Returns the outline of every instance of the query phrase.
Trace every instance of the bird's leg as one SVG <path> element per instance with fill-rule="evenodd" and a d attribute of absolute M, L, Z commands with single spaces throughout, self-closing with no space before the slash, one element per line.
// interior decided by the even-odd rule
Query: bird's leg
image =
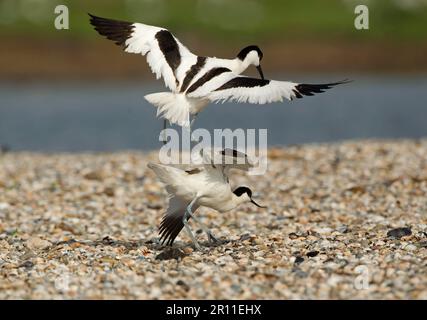
<path fill-rule="evenodd" d="M 191 239 L 196 249 L 200 251 L 201 249 L 200 245 L 199 244 L 193 234 L 188 224 L 188 218 L 191 216 L 193 216 L 191 209 L 193 205 L 197 200 L 197 197 L 193 199 L 187 207 L 187 208 L 182 220 L 185 228 Z"/>
<path fill-rule="evenodd" d="M 167 130 L 167 119 L 164 119 L 163 128 L 163 145 L 165 145 L 167 141 L 166 128 Z"/>
<path fill-rule="evenodd" d="M 191 119 L 189 128 L 190 130 L 190 138 L 191 142 L 194 142 L 195 143 L 199 141 L 194 139 L 193 138 L 191 134 L 191 132 L 192 126 L 196 118 L 197 114 L 193 114 L 195 115 L 192 115 L 192 119 Z"/>
<path fill-rule="evenodd" d="M 202 229 L 206 234 L 208 238 L 209 243 L 217 243 L 218 241 L 219 240 L 215 238 L 217 237 L 214 237 L 211 231 L 207 228 L 205 224 L 204 224 L 197 218 L 196 217 L 193 213 L 190 213 L 190 216 L 195 220 L 193 221 L 197 222 Z"/>
<path fill-rule="evenodd" d="M 209 231 L 208 234 L 208 241 L 211 243 L 217 243 L 220 241 L 215 237 L 214 237 L 212 233 Z"/>
<path fill-rule="evenodd" d="M 199 114 L 195 113 L 197 114 L 194 114 L 192 119 L 190 123 L 190 128 L 191 128 L 196 118 L 196 116 Z"/>

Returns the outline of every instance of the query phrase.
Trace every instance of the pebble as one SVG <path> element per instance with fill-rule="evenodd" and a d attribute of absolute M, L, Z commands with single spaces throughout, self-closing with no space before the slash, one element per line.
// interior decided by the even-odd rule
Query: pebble
<path fill-rule="evenodd" d="M 10 206 L 9 204 L 4 202 L 0 202 L 0 210 L 5 210 L 9 208 Z"/>
<path fill-rule="evenodd" d="M 27 261 L 23 262 L 20 266 L 19 264 L 19 267 L 23 267 L 28 269 L 33 267 L 34 265 L 35 264 L 31 261 Z"/>
<path fill-rule="evenodd" d="M 319 253 L 319 251 L 311 251 L 306 254 L 308 257 L 314 257 L 318 255 Z"/>
<path fill-rule="evenodd" d="M 407 244 L 409 245 L 406 245 L 404 249 L 407 251 L 415 251 L 417 250 L 417 246 L 412 244 Z"/>
<path fill-rule="evenodd" d="M 34 250 L 42 250 L 47 248 L 52 245 L 49 241 L 41 239 L 37 237 L 31 237 L 26 241 L 26 245 L 29 249 Z"/>
<path fill-rule="evenodd" d="M 344 225 L 343 225 L 337 228 L 337 230 L 338 232 L 343 233 L 347 233 L 349 231 L 348 226 Z"/>
<path fill-rule="evenodd" d="M 387 237 L 389 237 L 399 239 L 405 236 L 408 236 L 412 234 L 412 232 L 410 228 L 404 227 L 406 228 L 399 228 L 393 229 L 387 232 Z"/>
<path fill-rule="evenodd" d="M 304 258 L 300 256 L 296 256 L 298 257 L 295 257 L 295 259 L 294 263 L 297 264 L 302 264 L 300 263 L 304 262 Z"/>
<path fill-rule="evenodd" d="M 180 280 L 179 280 L 175 283 L 179 286 L 182 287 L 185 291 L 189 291 L 190 289 L 190 288 L 184 281 Z"/>

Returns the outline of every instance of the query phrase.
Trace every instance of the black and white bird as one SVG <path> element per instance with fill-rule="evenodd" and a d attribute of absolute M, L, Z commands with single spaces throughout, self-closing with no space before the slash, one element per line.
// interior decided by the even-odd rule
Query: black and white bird
<path fill-rule="evenodd" d="M 207 234 L 209 242 L 216 242 L 217 240 L 210 231 L 193 213 L 201 206 L 209 207 L 220 212 L 226 212 L 231 210 L 244 203 L 250 202 L 259 207 L 265 208 L 255 202 L 252 198 L 252 191 L 247 187 L 241 186 L 232 191 L 228 177 L 228 173 L 231 168 L 246 170 L 252 166 L 251 162 L 244 153 L 229 149 L 225 149 L 220 152 L 222 159 L 221 163 L 213 162 L 213 158 L 204 157 L 208 159 L 203 165 L 196 166 L 191 168 L 183 169 L 167 165 L 150 163 L 147 166 L 154 171 L 158 178 L 165 184 L 169 197 L 169 205 L 160 225 L 160 234 L 162 243 L 171 245 L 182 229 L 186 229 L 196 249 L 200 250 L 201 248 L 190 228 L 188 224 L 188 219 L 193 218 L 195 222 L 199 224 L 203 231 Z M 234 160 L 241 158 L 248 161 L 239 162 Z"/>
<path fill-rule="evenodd" d="M 118 45 L 123 47 L 125 52 L 144 55 L 152 71 L 158 79 L 162 77 L 166 86 L 172 91 L 149 94 L 144 98 L 158 108 L 157 115 L 165 118 L 171 123 L 186 127 L 190 126 L 190 115 L 195 116 L 207 106 L 209 102 L 222 102 L 229 101 L 246 102 L 254 104 L 264 104 L 308 96 L 347 82 L 346 80 L 337 82 L 321 84 L 303 84 L 285 81 L 266 80 L 264 77 L 260 63 L 264 55 L 258 46 L 253 45 L 243 48 L 234 59 L 222 59 L 214 57 L 197 56 L 188 49 L 170 32 L 164 28 L 144 24 L 113 20 L 90 15 L 90 22 L 98 33 L 113 41 Z M 258 69 L 261 79 L 253 78 L 239 75 L 252 65 Z"/>

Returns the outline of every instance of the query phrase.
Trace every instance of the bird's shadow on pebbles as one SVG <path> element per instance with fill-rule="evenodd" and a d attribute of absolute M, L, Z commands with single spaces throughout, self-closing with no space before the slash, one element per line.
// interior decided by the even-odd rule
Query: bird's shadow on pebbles
<path fill-rule="evenodd" d="M 142 246 L 146 246 L 149 241 L 145 240 L 132 240 L 128 241 L 120 240 L 115 240 L 107 236 L 102 239 L 98 240 L 80 240 L 72 239 L 65 241 L 61 241 L 54 244 L 56 246 L 67 245 L 78 244 L 96 247 L 101 246 L 124 247 L 129 250 L 136 249 Z"/>
<path fill-rule="evenodd" d="M 172 246 L 166 246 L 162 245 L 160 248 L 162 251 L 156 256 L 156 260 L 169 260 L 174 259 L 179 260 L 187 256 L 190 256 L 192 252 L 194 252 L 195 248 L 193 245 L 189 245 L 185 243 L 181 243 L 177 242 Z M 236 241 L 234 240 L 227 240 L 219 240 L 215 242 L 198 242 L 201 246 L 201 251 L 195 251 L 198 252 L 208 254 L 211 250 Z"/>
<path fill-rule="evenodd" d="M 155 260 L 167 260 L 174 259 L 179 260 L 190 255 L 195 249 L 193 246 L 186 243 L 177 242 L 173 246 L 165 245 L 159 242 L 159 239 L 156 238 L 148 240 L 140 239 L 142 240 L 128 240 L 130 241 L 112 239 L 112 238 L 108 236 L 98 240 L 80 240 L 72 239 L 65 241 L 61 241 L 54 244 L 54 247 L 77 244 L 96 247 L 102 246 L 123 247 L 130 251 L 144 246 L 151 250 L 160 252 L 156 256 Z M 233 240 L 221 239 L 213 243 L 206 241 L 200 243 L 202 250 L 197 252 L 207 253 L 215 248 L 228 244 L 240 243 L 240 240 Z"/>

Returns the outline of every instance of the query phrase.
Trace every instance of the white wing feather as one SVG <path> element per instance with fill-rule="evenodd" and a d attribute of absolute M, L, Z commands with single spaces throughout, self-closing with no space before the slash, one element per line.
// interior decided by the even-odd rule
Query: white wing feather
<path fill-rule="evenodd" d="M 288 81 L 265 80 L 238 75 L 230 71 L 223 73 L 207 82 L 199 87 L 195 91 L 188 94 L 189 97 L 196 98 L 204 98 L 216 102 L 220 102 L 233 101 L 241 103 L 264 104 L 275 102 L 282 102 L 284 99 L 291 100 L 305 96 L 310 96 L 316 93 L 320 93 L 337 85 L 347 83 L 347 80 L 333 83 L 319 84 L 301 84 Z"/>
<path fill-rule="evenodd" d="M 168 208 L 162 219 L 159 230 L 162 242 L 171 245 L 184 226 L 182 219 L 183 219 L 185 211 L 191 200 L 187 200 L 177 195 L 177 191 L 183 186 L 178 183 L 182 182 L 182 177 L 188 174 L 184 171 L 175 167 L 152 163 L 149 163 L 147 166 L 154 171 L 160 180 L 166 185 L 166 189 L 169 195 L 169 201 Z M 199 205 L 195 204 L 192 209 L 193 213 L 198 209 Z"/>
<path fill-rule="evenodd" d="M 177 91 L 177 85 L 176 81 L 181 82 L 185 74 L 182 70 L 186 70 L 197 61 L 197 56 L 190 52 L 176 37 L 171 34 L 177 45 L 180 54 L 181 62 L 176 71 L 172 70 L 160 48 L 159 44 L 156 38 L 156 34 L 161 31 L 166 31 L 170 33 L 167 29 L 140 23 L 134 23 L 103 18 L 91 15 L 91 23 L 100 34 L 124 47 L 124 51 L 128 53 L 140 54 L 146 56 L 147 62 L 157 79 L 163 78 L 166 86 L 173 91 Z"/>
<path fill-rule="evenodd" d="M 247 87 L 239 87 L 210 92 L 207 97 L 209 100 L 219 102 L 234 101 L 240 103 L 263 104 L 278 102 L 283 102 L 284 99 L 291 100 L 296 97 L 295 93 L 293 91 L 297 84 L 292 82 L 278 81 L 272 81 L 265 86 Z"/>

